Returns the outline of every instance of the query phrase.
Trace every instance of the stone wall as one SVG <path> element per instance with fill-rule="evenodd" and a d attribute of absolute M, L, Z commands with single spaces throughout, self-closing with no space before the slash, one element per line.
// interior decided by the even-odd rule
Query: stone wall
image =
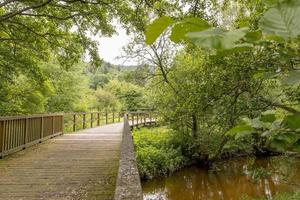
<path fill-rule="evenodd" d="M 122 139 L 121 150 L 119 170 L 116 187 L 114 198 L 116 200 L 143 200 L 142 190 L 139 173 L 138 171 L 135 154 L 133 140 L 131 133 L 129 124 L 127 119 L 125 117 L 124 121 L 123 140 Z"/>

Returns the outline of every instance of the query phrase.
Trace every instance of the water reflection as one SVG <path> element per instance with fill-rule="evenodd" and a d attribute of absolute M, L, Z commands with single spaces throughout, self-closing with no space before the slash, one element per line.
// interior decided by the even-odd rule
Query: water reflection
<path fill-rule="evenodd" d="M 216 163 L 212 170 L 207 170 L 196 167 L 192 167 L 183 170 L 167 178 L 163 178 L 148 182 L 143 183 L 144 200 L 218 200 L 237 200 L 246 194 L 253 197 L 265 197 L 271 200 L 275 193 L 290 192 L 300 189 L 300 158 L 274 157 L 265 159 L 249 158 L 234 159 L 229 161 Z"/>

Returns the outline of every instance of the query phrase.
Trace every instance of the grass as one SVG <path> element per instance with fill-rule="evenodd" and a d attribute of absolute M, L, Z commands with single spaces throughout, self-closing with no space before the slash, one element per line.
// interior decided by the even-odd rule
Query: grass
<path fill-rule="evenodd" d="M 138 166 L 141 178 L 144 179 L 151 179 L 155 177 L 168 175 L 180 169 L 185 166 L 189 163 L 189 158 L 184 155 L 184 149 L 187 135 L 185 136 L 165 127 L 158 127 L 154 128 L 148 128 L 134 129 L 133 134 L 134 140 Z"/>

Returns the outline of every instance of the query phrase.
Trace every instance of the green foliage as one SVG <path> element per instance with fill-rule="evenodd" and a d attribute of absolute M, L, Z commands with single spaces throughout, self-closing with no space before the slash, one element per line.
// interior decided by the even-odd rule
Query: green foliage
<path fill-rule="evenodd" d="M 152 44 L 162 32 L 168 28 L 171 24 L 176 23 L 176 25 L 172 27 L 172 32 L 170 39 L 176 42 L 182 41 L 185 37 L 190 38 L 192 42 L 204 48 L 209 48 L 221 51 L 231 49 L 237 49 L 239 52 L 253 46 L 250 44 L 261 39 L 261 33 L 257 30 L 249 32 L 249 28 L 245 27 L 238 29 L 229 31 L 225 29 L 217 27 L 211 28 L 205 20 L 198 18 L 193 18 L 193 21 L 197 21 L 199 23 L 189 23 L 190 19 L 188 18 L 176 22 L 170 21 L 166 23 L 168 17 L 164 16 L 155 20 L 146 33 L 147 38 L 153 36 L 150 41 L 146 39 L 146 44 Z M 296 0 L 287 0 L 283 1 L 269 1 L 266 3 L 272 7 L 266 11 L 260 19 L 259 26 L 263 33 L 269 37 L 267 38 L 277 41 L 282 42 L 281 37 L 286 40 L 296 38 L 300 33 L 299 21 L 300 17 L 300 3 Z M 159 31 L 153 28 L 159 26 Z M 198 28 L 200 32 L 195 32 L 197 28 Z"/>
<path fill-rule="evenodd" d="M 300 83 L 300 70 L 291 70 L 293 71 L 289 71 L 288 75 L 283 79 L 283 83 L 289 85 L 293 86 L 294 85 L 299 85 Z"/>
<path fill-rule="evenodd" d="M 239 125 L 235 127 L 228 132 L 233 133 L 229 136 L 235 136 L 235 140 L 241 137 L 248 137 L 249 139 L 249 134 L 258 142 L 265 141 L 262 143 L 256 144 L 262 148 L 266 148 L 264 149 L 270 148 L 274 150 L 279 152 L 292 151 L 298 151 L 299 149 L 300 134 L 299 133 L 300 123 L 299 119 L 299 114 L 288 115 L 284 116 L 278 116 L 274 113 L 267 112 L 266 114 L 262 114 L 259 118 L 256 118 L 251 120 L 247 120 L 249 125 Z M 251 129 L 252 130 L 245 133 L 245 128 Z"/>
<path fill-rule="evenodd" d="M 264 15 L 261 19 L 260 22 L 260 27 L 263 32 L 269 35 L 274 35 L 282 37 L 286 40 L 296 38 L 300 33 L 300 4 L 298 0 L 280 1 L 277 0 L 272 2 L 272 6 Z"/>
<path fill-rule="evenodd" d="M 158 176 L 162 176 L 167 175 L 181 168 L 188 163 L 188 158 L 183 155 L 182 147 L 186 141 L 182 134 L 177 133 L 165 127 L 158 128 L 153 128 L 149 129 L 145 128 L 141 129 L 135 129 L 133 133 L 134 140 L 136 153 L 137 157 L 137 162 L 140 174 L 143 179 L 151 179 Z"/>
<path fill-rule="evenodd" d="M 95 99 L 94 105 L 93 105 L 95 109 L 99 111 L 102 110 L 120 110 L 121 108 L 120 102 L 118 98 L 113 94 L 107 91 L 102 89 L 97 89 L 93 94 L 93 95 Z"/>
<path fill-rule="evenodd" d="M 217 21 L 212 28 L 207 24 L 212 24 L 202 18 L 195 18 L 204 25 L 199 31 L 194 24 L 184 23 L 191 17 L 180 18 L 165 28 L 167 34 L 171 30 L 170 39 L 177 43 L 183 41 L 185 46 L 184 50 L 179 51 L 172 64 L 166 67 L 167 75 L 164 79 L 157 78 L 153 83 L 160 86 L 154 90 L 154 99 L 166 122 L 170 123 L 173 129 L 179 130 L 181 126 L 186 127 L 187 132 L 193 135 L 197 145 L 208 135 L 212 138 L 220 136 L 214 152 L 206 151 L 207 147 L 200 150 L 199 157 L 213 159 L 220 156 L 224 153 L 246 152 L 259 153 L 267 153 L 271 151 L 294 151 L 298 149 L 299 139 L 298 121 L 299 107 L 299 86 L 298 82 L 299 54 L 299 2 L 292 0 L 282 0 L 278 1 L 267 1 L 268 8 L 261 2 L 253 1 L 240 3 L 253 12 L 246 16 L 236 16 L 238 24 L 218 24 L 220 17 L 213 18 Z M 230 19 L 230 13 L 225 13 Z M 271 109 L 275 112 L 265 112 Z M 163 79 L 164 83 L 158 84 Z M 210 49 L 215 51 L 206 51 Z"/>
<path fill-rule="evenodd" d="M 248 30 L 247 28 L 243 28 L 232 31 L 227 31 L 223 29 L 217 28 L 212 28 L 214 29 L 209 29 L 201 32 L 189 33 L 185 35 L 192 40 L 195 44 L 200 46 L 204 48 L 210 48 L 220 50 L 224 50 L 242 47 L 251 47 L 251 45 L 249 44 L 237 44 L 237 42 L 245 36 Z"/>
<path fill-rule="evenodd" d="M 151 25 L 148 26 L 146 34 L 145 33 L 146 39 L 146 43 L 148 44 L 152 44 L 165 30 L 168 27 L 175 22 L 174 21 L 174 20 L 169 17 L 165 16 L 161 16 L 163 17 L 157 19 L 153 21 Z"/>
<path fill-rule="evenodd" d="M 170 38 L 173 42 L 177 43 L 181 41 L 185 36 L 187 33 L 192 32 L 201 31 L 209 28 L 211 26 L 204 20 L 199 18 L 195 18 L 187 18 L 174 25 L 173 29 L 172 27 L 172 32 L 170 36 Z"/>
<path fill-rule="evenodd" d="M 0 83 L 0 115 L 14 115 L 40 113 L 69 112 L 83 112 L 95 110 L 140 110 L 148 107 L 143 87 L 136 85 L 143 81 L 144 70 L 142 75 L 136 75 L 128 76 L 128 72 L 134 72 L 141 69 L 135 66 L 133 70 L 128 70 L 126 66 L 116 66 L 106 63 L 96 69 L 92 68 L 90 63 L 79 63 L 67 69 L 61 67 L 54 58 L 51 62 L 39 64 L 40 78 L 37 80 L 31 76 L 26 76 L 21 72 L 9 82 L 4 81 Z M 123 80 L 126 74 L 126 81 L 131 83 L 127 83 Z"/>
<path fill-rule="evenodd" d="M 235 136 L 237 140 L 237 137 L 240 137 L 240 135 L 249 134 L 251 134 L 253 130 L 251 126 L 247 125 L 240 125 L 236 126 L 228 131 L 226 134 L 228 136 Z"/>
<path fill-rule="evenodd" d="M 132 111 L 142 110 L 148 107 L 145 99 L 144 97 L 144 93 L 143 88 L 133 84 L 122 81 L 115 80 L 111 80 L 109 83 L 104 86 L 105 90 L 110 92 L 120 99 L 120 101 L 122 105 L 122 109 Z"/>
<path fill-rule="evenodd" d="M 283 123 L 284 127 L 289 128 L 287 129 L 291 129 L 295 131 L 299 129 L 300 129 L 300 113 L 296 113 L 298 114 L 288 115 L 284 118 Z"/>

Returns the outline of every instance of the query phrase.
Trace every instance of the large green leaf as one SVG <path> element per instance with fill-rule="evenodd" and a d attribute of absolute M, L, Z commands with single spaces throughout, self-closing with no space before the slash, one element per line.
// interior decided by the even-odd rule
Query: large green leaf
<path fill-rule="evenodd" d="M 174 20 L 169 17 L 165 16 L 163 16 L 153 21 L 147 28 L 145 36 L 146 36 L 146 43 L 150 45 L 151 44 L 153 44 L 156 40 L 167 28 L 168 27 L 174 23 Z"/>
<path fill-rule="evenodd" d="M 283 123 L 284 127 L 294 130 L 300 129 L 300 114 L 292 114 L 294 115 L 289 115 L 284 118 Z"/>
<path fill-rule="evenodd" d="M 238 125 L 234 127 L 228 131 L 226 133 L 227 136 L 236 136 L 238 134 L 248 134 L 253 132 L 253 128 L 251 126 L 247 125 Z"/>
<path fill-rule="evenodd" d="M 181 41 L 181 40 L 185 38 L 185 34 L 189 33 L 190 32 L 202 31 L 207 29 L 210 28 L 210 25 L 204 20 L 200 18 L 187 18 L 177 24 L 173 27 L 172 32 L 170 38 L 173 42 L 177 43 Z"/>
<path fill-rule="evenodd" d="M 291 145 L 297 141 L 299 137 L 294 133 L 292 132 L 284 132 L 279 134 L 278 134 L 273 138 L 276 140 L 280 140 L 286 142 L 286 144 L 287 144 Z"/>
<path fill-rule="evenodd" d="M 268 10 L 261 19 L 260 22 L 260 27 L 264 34 L 271 35 L 279 36 L 285 39 L 293 38 L 297 37 L 300 33 L 300 1 L 296 0 L 287 0 L 283 2 L 278 1 L 278 3 L 273 7 Z"/>
<path fill-rule="evenodd" d="M 268 122 L 271 123 L 275 121 L 276 119 L 276 118 L 275 114 L 265 114 L 260 117 L 260 121 L 264 122 Z"/>
<path fill-rule="evenodd" d="M 292 70 L 294 71 L 290 71 L 287 76 L 287 77 L 284 78 L 282 82 L 287 85 L 299 85 L 300 83 L 300 70 Z"/>
<path fill-rule="evenodd" d="M 264 128 L 266 127 L 265 123 L 259 119 L 257 118 L 256 118 L 251 121 L 251 125 L 252 127 L 257 129 Z"/>
<path fill-rule="evenodd" d="M 222 41 L 222 36 L 226 31 L 226 30 L 219 28 L 213 28 L 198 32 L 191 32 L 186 34 L 186 37 L 190 38 L 195 44 L 205 48 L 211 48 L 218 49 L 222 48 L 221 39 Z"/>
<path fill-rule="evenodd" d="M 245 44 L 237 44 L 237 43 L 240 39 L 244 37 L 248 30 L 248 28 L 244 28 L 238 29 L 232 31 L 228 31 L 220 28 L 212 28 L 199 32 L 194 32 L 188 33 L 187 32 L 186 37 L 190 38 L 195 44 L 200 46 L 204 48 L 212 48 L 218 50 L 225 50 L 232 49 L 245 46 Z"/>
<path fill-rule="evenodd" d="M 251 43 L 253 43 L 260 40 L 262 37 L 262 32 L 260 31 L 253 31 L 246 33 L 245 37 L 245 41 Z"/>

